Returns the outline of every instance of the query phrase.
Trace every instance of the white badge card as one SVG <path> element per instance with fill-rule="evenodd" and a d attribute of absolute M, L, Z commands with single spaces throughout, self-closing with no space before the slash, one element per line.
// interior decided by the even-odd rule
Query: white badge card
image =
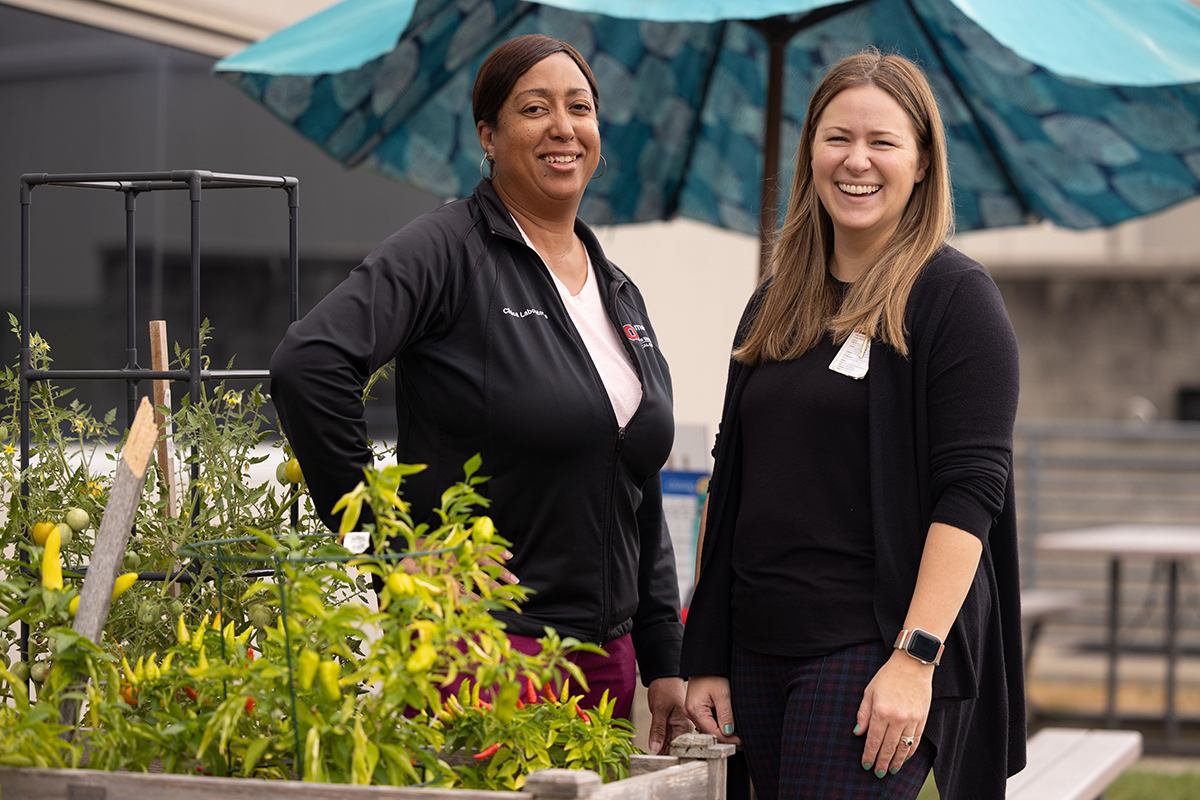
<path fill-rule="evenodd" d="M 855 330 L 852 334 L 844 343 L 834 359 L 829 366 L 831 370 L 858 380 L 866 376 L 869 366 L 870 339 L 860 330 Z"/>
<path fill-rule="evenodd" d="M 365 531 L 350 531 L 345 534 L 341 544 L 352 553 L 356 554 L 360 554 L 366 551 L 370 544 L 370 534 Z"/>

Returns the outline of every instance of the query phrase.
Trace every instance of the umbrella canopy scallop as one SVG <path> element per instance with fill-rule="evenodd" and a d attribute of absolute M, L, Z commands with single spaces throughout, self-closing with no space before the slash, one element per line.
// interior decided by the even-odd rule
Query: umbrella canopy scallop
<path fill-rule="evenodd" d="M 724 5 L 718 0 L 635 2 L 631 0 L 556 0 L 552 3 L 483 0 L 347 0 L 218 64 L 215 70 L 346 166 L 364 166 L 446 198 L 468 195 L 478 180 L 481 151 L 469 103 L 474 77 L 485 56 L 504 39 L 537 32 L 570 42 L 590 61 L 600 89 L 599 117 L 607 171 L 586 192 L 580 216 L 597 225 L 687 217 L 758 236 L 763 180 L 775 170 L 765 162 L 770 36 L 785 30 L 780 138 L 780 192 L 789 191 L 800 127 L 811 92 L 832 63 L 869 45 L 910 57 L 925 69 L 936 93 L 947 130 L 958 230 L 1004 227 L 1044 218 L 1069 229 L 1106 226 L 1160 210 L 1200 194 L 1200 11 L 1183 0 L 1064 0 L 1053 5 L 1036 0 L 862 0 L 839 3 L 799 0 Z"/>

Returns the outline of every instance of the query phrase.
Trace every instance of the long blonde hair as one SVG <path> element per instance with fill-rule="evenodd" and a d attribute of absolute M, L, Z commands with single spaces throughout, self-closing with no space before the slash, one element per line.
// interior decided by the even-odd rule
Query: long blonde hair
<path fill-rule="evenodd" d="M 872 48 L 837 62 L 820 83 L 810 102 L 801 135 L 788 210 L 767 272 L 772 280 L 757 316 L 743 344 L 735 350 L 734 357 L 747 364 L 795 359 L 812 348 L 830 331 L 838 343 L 858 329 L 907 356 L 905 309 L 910 292 L 925 264 L 933 257 L 953 228 L 953 206 L 944 133 L 936 101 L 923 72 L 908 59 Z M 917 183 L 895 232 L 879 254 L 854 283 L 844 300 L 827 267 L 833 241 L 832 221 L 815 191 L 811 163 L 816 124 L 832 99 L 844 89 L 866 85 L 878 87 L 895 99 L 910 118 L 920 151 L 929 157 L 925 178 Z"/>

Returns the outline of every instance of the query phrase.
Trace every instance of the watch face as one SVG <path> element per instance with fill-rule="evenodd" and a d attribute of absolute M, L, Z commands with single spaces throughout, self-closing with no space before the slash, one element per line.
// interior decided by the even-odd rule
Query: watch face
<path fill-rule="evenodd" d="M 906 649 L 913 656 L 923 661 L 931 663 L 938 657 L 941 646 L 940 640 L 930 634 L 918 629 L 913 631 Z"/>

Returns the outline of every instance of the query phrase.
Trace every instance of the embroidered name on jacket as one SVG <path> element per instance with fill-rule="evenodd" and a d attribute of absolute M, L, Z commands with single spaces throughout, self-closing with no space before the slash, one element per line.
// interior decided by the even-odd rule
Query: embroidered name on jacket
<path fill-rule="evenodd" d="M 639 344 L 644 348 L 652 348 L 653 345 L 646 331 L 645 326 L 637 324 L 624 324 L 623 329 L 628 339 Z"/>
<path fill-rule="evenodd" d="M 530 315 L 536 315 L 547 319 L 546 313 L 541 310 L 530 308 L 520 312 L 511 310 L 513 309 L 507 307 L 503 308 L 503 313 L 519 318 L 523 318 Z"/>

